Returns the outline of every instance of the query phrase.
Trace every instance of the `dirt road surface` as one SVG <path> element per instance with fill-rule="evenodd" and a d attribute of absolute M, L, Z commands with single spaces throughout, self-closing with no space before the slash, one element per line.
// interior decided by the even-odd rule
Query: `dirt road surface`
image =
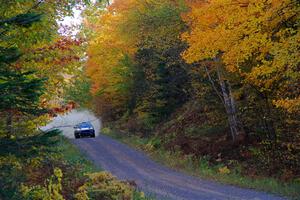
<path fill-rule="evenodd" d="M 283 198 L 278 197 L 265 193 L 247 189 L 243 189 L 236 187 L 219 184 L 211 181 L 203 180 L 180 173 L 156 163 L 141 152 L 135 150 L 115 140 L 100 134 L 99 136 L 93 139 L 88 138 L 75 140 L 73 141 L 95 164 L 112 173 L 120 179 L 135 181 L 139 188 L 149 194 L 156 196 L 156 199 L 163 200 L 229 200 L 282 200 Z"/>
<path fill-rule="evenodd" d="M 159 200 L 245 200 L 280 200 L 285 199 L 265 193 L 247 189 L 242 189 L 237 187 L 225 185 L 201 179 L 183 174 L 156 163 L 143 153 L 133 149 L 128 146 L 106 136 L 100 134 L 95 138 L 84 138 L 75 140 L 73 134 L 73 126 L 78 123 L 85 121 L 91 121 L 98 133 L 101 127 L 101 123 L 90 111 L 79 111 L 75 110 L 67 115 L 59 116 L 53 120 L 54 121 L 42 129 L 46 130 L 55 127 L 61 127 L 62 130 L 66 137 L 70 138 L 72 142 L 80 148 L 84 154 L 96 164 L 105 170 L 109 171 L 120 179 L 134 181 L 141 190 L 147 194 L 154 195 Z"/>

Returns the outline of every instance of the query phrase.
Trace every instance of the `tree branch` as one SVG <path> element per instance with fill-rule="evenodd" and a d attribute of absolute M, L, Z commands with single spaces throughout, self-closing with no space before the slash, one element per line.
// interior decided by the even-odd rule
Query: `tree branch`
<path fill-rule="evenodd" d="M 209 71 L 207 67 L 208 66 L 204 66 L 205 70 L 209 80 L 211 83 L 211 84 L 217 95 L 223 104 L 224 105 L 225 104 L 224 100 L 222 96 L 217 89 L 217 87 L 216 87 L 214 82 L 211 76 L 210 75 Z"/>

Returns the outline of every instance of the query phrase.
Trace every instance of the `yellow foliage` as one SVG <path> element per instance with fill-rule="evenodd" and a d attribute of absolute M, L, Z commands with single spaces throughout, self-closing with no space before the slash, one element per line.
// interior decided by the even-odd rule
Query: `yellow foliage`
<path fill-rule="evenodd" d="M 87 200 L 90 198 L 87 196 L 91 195 L 96 199 L 102 199 L 121 200 L 119 199 L 126 200 L 131 200 L 133 196 L 133 188 L 128 184 L 124 182 L 122 182 L 118 180 L 113 176 L 109 173 L 105 172 L 98 172 L 100 173 L 96 173 L 88 174 L 89 179 L 83 186 L 79 188 L 78 192 L 75 196 L 77 200 Z"/>
<path fill-rule="evenodd" d="M 300 34 L 299 30 L 300 10 L 299 1 L 293 0 L 246 0 L 242 1 L 238 0 L 212 0 L 210 1 L 187 1 L 190 7 L 190 11 L 183 15 L 183 19 L 187 22 L 190 27 L 190 31 L 183 34 L 182 39 L 188 43 L 189 47 L 183 54 L 184 59 L 190 63 L 196 62 L 207 59 L 212 59 L 219 56 L 228 71 L 236 74 L 242 78 L 245 84 L 249 84 L 257 88 L 262 92 L 273 93 L 275 105 L 289 110 L 290 112 L 299 111 L 299 107 L 291 104 L 299 104 L 299 97 L 300 91 L 299 87 L 300 77 L 299 69 L 300 57 L 299 49 L 300 45 Z"/>
<path fill-rule="evenodd" d="M 154 150 L 152 149 L 155 149 L 153 145 L 154 144 L 148 143 L 147 143 L 144 148 L 144 150 L 149 151 L 150 152 Z"/>
<path fill-rule="evenodd" d="M 109 90 L 113 93 L 115 92 L 110 86 L 114 85 L 121 81 L 122 77 L 117 74 L 115 74 L 113 69 L 119 67 L 119 61 L 126 55 L 132 55 L 135 51 L 135 47 L 131 44 L 124 40 L 120 31 L 118 28 L 123 21 L 124 17 L 122 12 L 117 12 L 115 13 L 110 9 L 104 13 L 100 13 L 100 17 L 92 24 L 87 23 L 87 28 L 91 28 L 95 34 L 89 38 L 89 43 L 88 47 L 87 52 L 89 58 L 87 64 L 87 73 L 91 78 L 94 84 L 93 87 L 93 92 L 95 93 L 104 88 Z"/>
<path fill-rule="evenodd" d="M 272 102 L 278 107 L 280 107 L 286 109 L 288 112 L 293 113 L 300 110 L 300 97 L 293 99 L 289 99 L 279 100 Z"/>
<path fill-rule="evenodd" d="M 154 48 L 163 51 L 162 49 L 172 48 L 176 43 L 181 42 L 179 36 L 185 26 L 180 17 L 181 6 L 178 5 L 181 0 L 172 1 L 168 0 L 158 1 L 150 0 L 146 1 L 132 0 L 116 0 L 104 10 L 96 10 L 93 16 L 87 16 L 85 22 L 86 29 L 93 31 L 88 40 L 87 52 L 88 58 L 86 68 L 87 75 L 92 79 L 92 93 L 96 96 L 97 110 L 105 120 L 105 114 L 116 112 L 123 113 L 124 107 L 132 97 L 128 94 L 134 90 L 133 83 L 136 77 L 134 77 L 138 70 L 137 62 L 135 64 L 135 57 L 138 49 Z M 150 77 L 147 71 L 145 76 Z M 173 21 L 167 19 L 172 19 Z"/>
<path fill-rule="evenodd" d="M 88 197 L 88 193 L 86 189 L 84 188 L 87 186 L 83 185 L 85 186 L 81 186 L 78 190 L 78 191 L 75 196 L 75 199 L 78 200 L 89 200 L 90 198 Z"/>
<path fill-rule="evenodd" d="M 22 168 L 22 166 L 18 159 L 14 156 L 12 155 L 10 155 L 5 157 L 1 156 L 0 159 L 0 166 L 4 166 L 5 165 L 10 166 L 19 170 L 23 169 Z"/>
<path fill-rule="evenodd" d="M 230 173 L 230 169 L 226 166 L 222 167 L 221 166 L 218 170 L 220 174 L 229 174 Z"/>
<path fill-rule="evenodd" d="M 21 191 L 23 195 L 24 199 L 30 199 L 49 200 L 64 200 L 64 199 L 61 193 L 62 191 L 62 177 L 63 175 L 61 169 L 55 167 L 54 171 L 54 175 L 53 175 L 48 179 L 47 183 L 48 183 L 46 187 L 40 186 L 41 185 L 34 186 L 30 186 L 22 185 L 21 187 Z"/>

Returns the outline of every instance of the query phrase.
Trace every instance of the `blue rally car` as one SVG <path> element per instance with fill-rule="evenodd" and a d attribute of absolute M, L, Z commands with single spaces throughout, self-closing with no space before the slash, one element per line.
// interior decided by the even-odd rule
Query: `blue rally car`
<path fill-rule="evenodd" d="M 74 125 L 74 135 L 76 139 L 83 137 L 95 137 L 95 131 L 93 125 L 89 122 L 83 122 L 79 124 L 78 123 L 75 127 Z"/>

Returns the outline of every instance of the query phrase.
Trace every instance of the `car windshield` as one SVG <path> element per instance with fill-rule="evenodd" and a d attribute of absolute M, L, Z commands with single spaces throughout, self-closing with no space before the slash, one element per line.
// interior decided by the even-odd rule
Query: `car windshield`
<path fill-rule="evenodd" d="M 83 128 L 93 128 L 92 124 L 85 122 L 80 124 L 79 123 L 78 127 Z"/>

